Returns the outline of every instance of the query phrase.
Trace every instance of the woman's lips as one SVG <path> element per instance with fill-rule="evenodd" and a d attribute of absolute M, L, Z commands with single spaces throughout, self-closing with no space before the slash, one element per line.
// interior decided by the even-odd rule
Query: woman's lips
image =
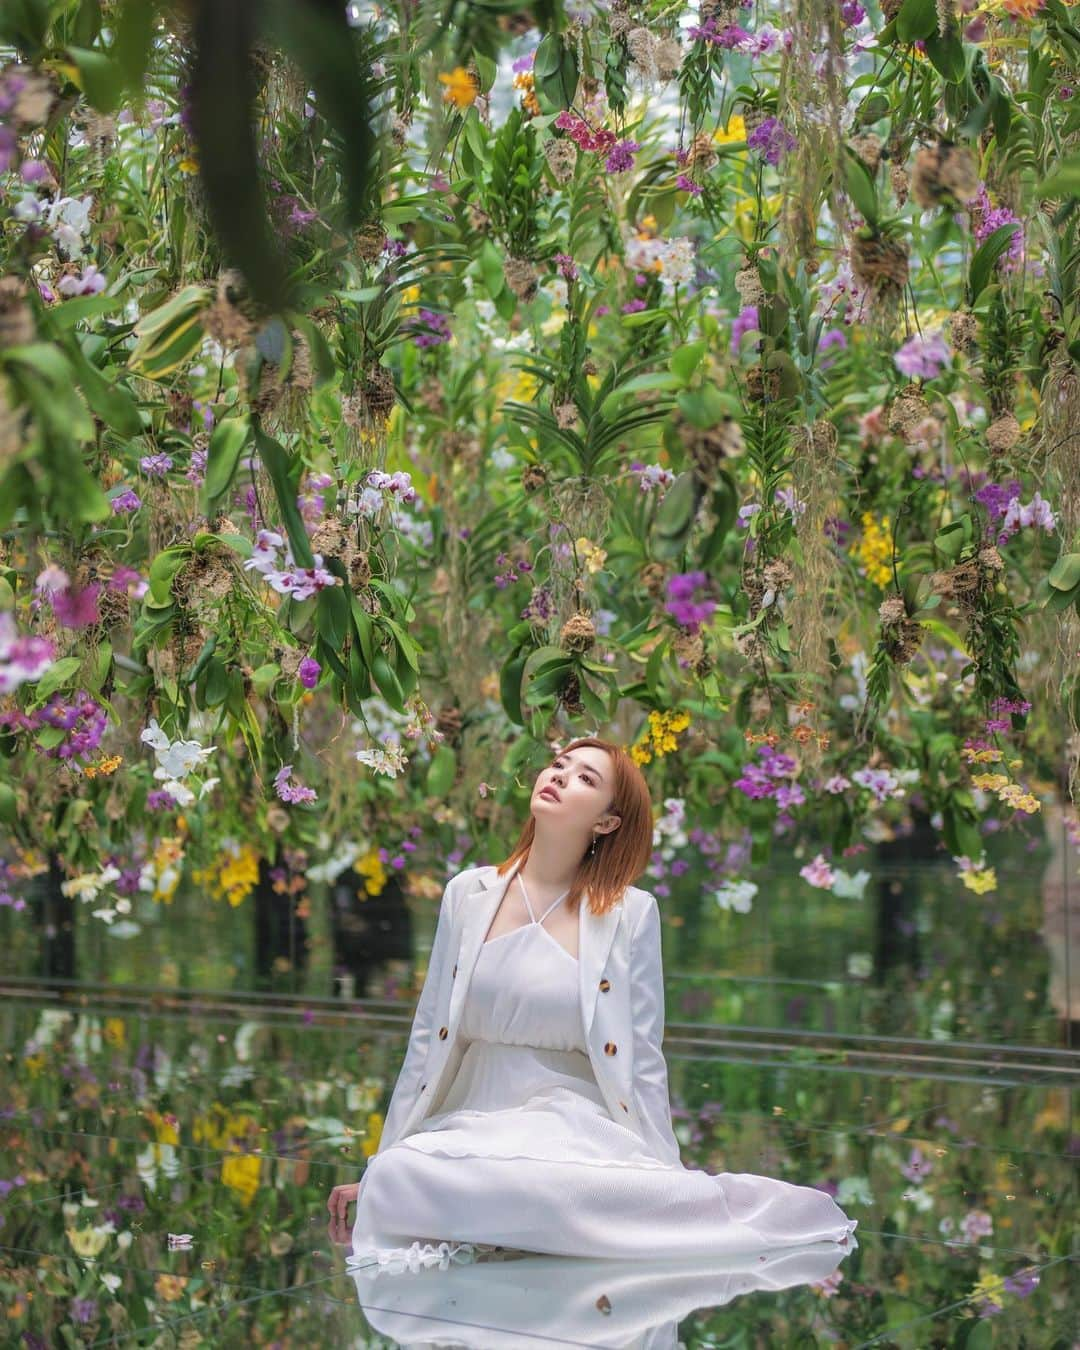
<path fill-rule="evenodd" d="M 560 800 L 555 789 L 549 788 L 543 789 L 539 795 L 556 801 Z"/>

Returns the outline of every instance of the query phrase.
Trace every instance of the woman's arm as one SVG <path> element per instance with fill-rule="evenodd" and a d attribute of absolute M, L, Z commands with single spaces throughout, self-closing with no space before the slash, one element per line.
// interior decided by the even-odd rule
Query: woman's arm
<path fill-rule="evenodd" d="M 394 1142 L 401 1123 L 413 1103 L 425 1062 L 440 981 L 440 974 L 450 946 L 453 922 L 451 889 L 456 877 L 447 882 L 440 905 L 436 928 L 424 982 L 415 1012 L 405 1059 L 393 1091 L 384 1122 L 377 1153 Z"/>
<path fill-rule="evenodd" d="M 671 1115 L 667 1069 L 662 1047 L 665 1023 L 665 1006 L 660 917 L 656 898 L 649 893 L 649 903 L 631 939 L 631 997 L 634 1034 L 633 1090 L 638 1113 L 648 1137 L 646 1142 L 656 1156 L 667 1162 L 680 1162 L 679 1143 L 674 1133 Z"/>

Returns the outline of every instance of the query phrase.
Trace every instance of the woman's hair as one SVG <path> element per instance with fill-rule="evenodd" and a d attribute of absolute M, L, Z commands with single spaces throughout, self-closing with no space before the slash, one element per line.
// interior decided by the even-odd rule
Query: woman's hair
<path fill-rule="evenodd" d="M 622 747 L 597 737 L 582 737 L 567 743 L 558 754 L 590 745 L 606 751 L 611 757 L 614 780 L 606 809 L 619 815 L 621 823 L 613 832 L 596 835 L 595 853 L 585 852 L 566 900 L 567 908 L 573 912 L 583 895 L 588 894 L 592 913 L 601 914 L 613 907 L 621 898 L 626 887 L 644 872 L 652 853 L 654 826 L 650 791 L 640 768 Z M 520 860 L 527 859 L 535 834 L 535 817 L 530 813 L 513 851 L 496 869 L 502 876 Z"/>

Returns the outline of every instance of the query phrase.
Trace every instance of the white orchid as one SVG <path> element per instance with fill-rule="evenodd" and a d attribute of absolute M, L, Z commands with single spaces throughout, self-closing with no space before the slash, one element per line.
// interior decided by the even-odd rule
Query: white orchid
<path fill-rule="evenodd" d="M 169 744 L 169 738 L 160 727 L 156 718 L 151 718 L 149 725 L 141 732 L 140 741 L 149 745 L 156 750 L 165 750 Z"/>
<path fill-rule="evenodd" d="M 165 749 L 155 751 L 159 762 L 154 777 L 173 779 L 185 776 L 193 771 L 213 753 L 216 747 L 203 747 L 197 740 L 175 741 Z"/>
<path fill-rule="evenodd" d="M 834 869 L 833 882 L 831 889 L 833 894 L 841 898 L 861 900 L 864 898 L 865 888 L 871 877 L 871 873 L 865 869 L 861 869 L 852 875 L 838 869 Z"/>
<path fill-rule="evenodd" d="M 758 891 L 758 885 L 751 881 L 728 879 L 715 893 L 715 899 L 720 908 L 745 914 L 751 912 L 752 902 Z"/>
<path fill-rule="evenodd" d="M 190 806 L 196 799 L 194 792 L 178 780 L 170 777 L 165 777 L 161 790 L 168 793 L 179 806 Z M 163 775 L 161 770 L 156 770 L 155 778 Z"/>

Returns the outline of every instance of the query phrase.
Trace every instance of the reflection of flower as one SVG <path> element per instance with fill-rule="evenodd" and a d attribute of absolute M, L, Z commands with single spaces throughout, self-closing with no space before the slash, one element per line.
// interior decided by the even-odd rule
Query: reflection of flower
<path fill-rule="evenodd" d="M 745 914 L 750 912 L 753 900 L 759 888 L 755 882 L 727 879 L 715 893 L 716 900 L 720 908 Z"/>
<path fill-rule="evenodd" d="M 875 1202 L 868 1178 L 856 1175 L 852 1175 L 842 1179 L 838 1185 L 836 1197 L 837 1204 L 842 1208 L 846 1208 L 851 1205 L 871 1205 Z"/>
<path fill-rule="evenodd" d="M 112 1232 L 112 1225 L 91 1225 L 78 1230 L 69 1227 L 65 1231 L 71 1245 L 76 1254 L 81 1257 L 96 1257 L 103 1250 Z"/>
<path fill-rule="evenodd" d="M 164 1302 L 175 1302 L 182 1297 L 188 1281 L 188 1277 L 162 1273 L 157 1276 L 154 1286 L 155 1292 Z"/>
<path fill-rule="evenodd" d="M 834 880 L 834 875 L 831 867 L 820 852 L 810 863 L 802 867 L 799 874 L 810 884 L 819 888 L 828 889 L 832 887 Z"/>
<path fill-rule="evenodd" d="M 836 1295 L 844 1277 L 843 1272 L 836 1270 L 821 1280 L 811 1283 L 810 1287 L 823 1297 L 830 1298 Z"/>
<path fill-rule="evenodd" d="M 912 1149 L 907 1163 L 901 1165 L 900 1171 L 909 1181 L 920 1181 L 931 1174 L 933 1167 L 929 1160 L 925 1158 L 921 1151 L 917 1147 Z"/>
<path fill-rule="evenodd" d="M 979 1238 L 993 1235 L 993 1221 L 991 1216 L 988 1212 L 979 1210 L 972 1210 L 965 1215 L 960 1225 L 960 1230 L 968 1242 L 976 1242 Z"/>

